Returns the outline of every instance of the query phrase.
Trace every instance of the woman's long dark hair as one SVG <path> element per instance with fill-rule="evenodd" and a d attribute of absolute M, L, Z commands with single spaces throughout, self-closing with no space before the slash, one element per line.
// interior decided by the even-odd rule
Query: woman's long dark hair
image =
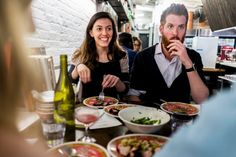
<path fill-rule="evenodd" d="M 96 60 L 98 57 L 96 46 L 94 38 L 90 36 L 90 31 L 91 31 L 93 27 L 95 22 L 99 19 L 106 18 L 110 20 L 112 24 L 113 33 L 112 38 L 109 44 L 109 50 L 107 55 L 110 56 L 111 56 L 111 60 L 113 60 L 117 57 L 121 58 L 125 56 L 126 55 L 125 53 L 120 47 L 117 42 L 117 31 L 115 23 L 113 19 L 109 13 L 107 12 L 96 12 L 91 18 L 88 24 L 86 31 L 86 35 L 84 40 L 82 44 L 78 50 L 77 49 L 73 55 L 72 60 L 73 61 L 79 61 L 79 63 L 82 63 L 89 67 L 91 69 L 95 68 L 94 67 L 93 64 Z"/>

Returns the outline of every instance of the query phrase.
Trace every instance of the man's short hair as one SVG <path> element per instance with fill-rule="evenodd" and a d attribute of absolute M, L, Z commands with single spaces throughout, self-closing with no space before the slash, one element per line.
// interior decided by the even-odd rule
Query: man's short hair
<path fill-rule="evenodd" d="M 118 41 L 121 46 L 124 46 L 130 49 L 133 49 L 133 42 L 132 35 L 130 33 L 124 32 L 120 32 L 122 33 L 119 33 L 118 37 Z"/>
<path fill-rule="evenodd" d="M 166 17 L 171 14 L 175 15 L 182 16 L 182 15 L 186 17 L 186 25 L 188 21 L 188 12 L 185 6 L 186 5 L 180 4 L 172 3 L 168 8 L 164 10 L 161 16 L 161 25 L 164 25 L 166 22 Z"/>

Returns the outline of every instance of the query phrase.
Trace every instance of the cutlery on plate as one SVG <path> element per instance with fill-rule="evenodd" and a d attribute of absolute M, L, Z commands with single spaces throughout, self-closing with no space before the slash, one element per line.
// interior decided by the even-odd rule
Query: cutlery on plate
<path fill-rule="evenodd" d="M 100 93 L 98 98 L 100 99 L 98 100 L 104 100 L 105 95 L 104 94 L 103 90 L 105 89 L 103 87 L 102 90 Z"/>
<path fill-rule="evenodd" d="M 159 100 L 163 103 L 167 103 L 167 101 L 162 99 Z"/>
<path fill-rule="evenodd" d="M 100 99 L 98 100 L 104 100 L 105 95 L 103 91 L 104 91 L 104 87 L 102 87 L 102 91 L 100 93 L 98 98 Z M 103 75 L 103 79 L 104 79 L 106 75 Z"/>
<path fill-rule="evenodd" d="M 76 150 L 76 149 L 66 146 L 64 146 L 60 148 L 59 147 L 58 152 L 64 156 L 65 155 L 69 157 L 79 157 L 79 155 Z"/>

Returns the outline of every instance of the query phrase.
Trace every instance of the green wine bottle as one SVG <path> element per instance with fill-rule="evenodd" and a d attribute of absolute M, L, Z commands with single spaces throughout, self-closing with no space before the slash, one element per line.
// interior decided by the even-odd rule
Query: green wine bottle
<path fill-rule="evenodd" d="M 66 125 L 66 129 L 64 141 L 74 141 L 75 139 L 75 123 L 74 118 L 75 100 L 75 96 L 73 88 L 69 78 L 67 66 L 67 55 L 62 54 L 61 56 L 60 54 L 60 73 L 58 81 L 56 85 L 54 98 L 55 106 L 54 117 L 55 121 L 64 121 Z"/>

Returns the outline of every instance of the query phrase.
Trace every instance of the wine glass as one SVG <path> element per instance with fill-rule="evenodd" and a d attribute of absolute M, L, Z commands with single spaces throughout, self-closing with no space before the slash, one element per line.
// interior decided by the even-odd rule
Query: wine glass
<path fill-rule="evenodd" d="M 76 108 L 75 113 L 75 117 L 79 122 L 83 123 L 83 124 L 85 128 L 85 135 L 80 139 L 82 142 L 86 142 L 93 143 L 97 140 L 94 138 L 89 136 L 88 133 L 89 126 L 95 122 L 99 117 L 99 110 L 96 108 L 94 108 L 83 106 L 81 107 Z"/>

